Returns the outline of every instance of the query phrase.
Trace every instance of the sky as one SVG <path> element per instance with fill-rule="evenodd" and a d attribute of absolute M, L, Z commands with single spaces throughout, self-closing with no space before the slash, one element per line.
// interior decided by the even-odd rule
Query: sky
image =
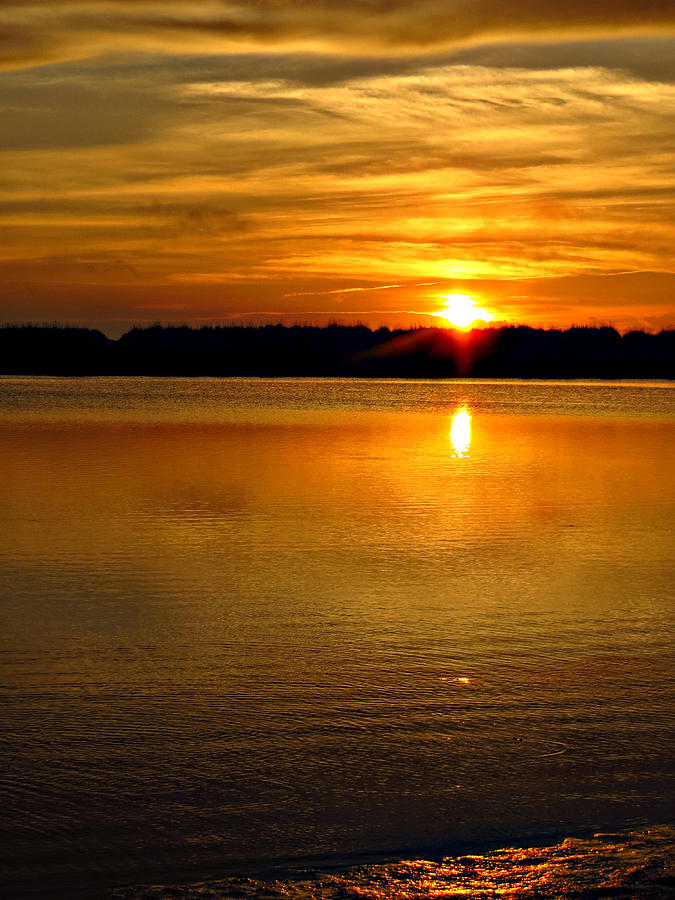
<path fill-rule="evenodd" d="M 500 321 L 549 326 L 608 323 L 622 329 L 675 327 L 675 0 L 274 0 L 1 0 L 0 28 L 0 322 L 80 323 L 116 336 L 131 326 L 154 322 L 361 322 L 374 326 L 426 324 L 459 293 Z"/>

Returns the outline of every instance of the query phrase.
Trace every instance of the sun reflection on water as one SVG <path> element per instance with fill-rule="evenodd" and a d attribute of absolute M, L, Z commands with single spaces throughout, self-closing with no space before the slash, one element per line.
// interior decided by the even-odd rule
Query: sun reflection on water
<path fill-rule="evenodd" d="M 450 441 L 454 450 L 454 455 L 461 458 L 467 456 L 471 440 L 471 414 L 466 406 L 461 406 L 455 412 L 453 416 L 450 433 Z"/>

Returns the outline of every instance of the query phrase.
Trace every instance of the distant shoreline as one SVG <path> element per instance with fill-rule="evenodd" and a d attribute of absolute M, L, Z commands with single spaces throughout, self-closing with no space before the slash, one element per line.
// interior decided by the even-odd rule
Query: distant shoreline
<path fill-rule="evenodd" d="M 0 327 L 0 375 L 139 376 L 440 378 L 607 379 L 675 379 L 675 329 L 652 334 L 636 330 L 622 335 L 612 327 L 574 327 L 564 330 L 512 326 L 466 331 L 438 328 L 372 330 L 364 326 L 233 326 L 196 328 L 169 326 L 134 328 L 115 340 L 92 328 L 25 326 Z"/>

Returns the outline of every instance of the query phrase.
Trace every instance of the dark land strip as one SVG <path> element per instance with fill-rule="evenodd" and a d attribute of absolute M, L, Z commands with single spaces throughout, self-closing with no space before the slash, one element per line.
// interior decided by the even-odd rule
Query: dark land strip
<path fill-rule="evenodd" d="M 370 329 L 364 326 L 234 326 L 191 328 L 186 326 L 133 328 L 116 340 L 109 339 L 101 331 L 83 328 L 16 325 L 0 328 L 0 375 L 262 376 L 268 377 L 533 378 L 675 379 L 675 329 L 652 334 L 636 330 L 622 335 L 612 327 L 575 327 L 563 330 L 510 326 L 464 332 L 441 328 L 421 328 L 412 330 Z"/>

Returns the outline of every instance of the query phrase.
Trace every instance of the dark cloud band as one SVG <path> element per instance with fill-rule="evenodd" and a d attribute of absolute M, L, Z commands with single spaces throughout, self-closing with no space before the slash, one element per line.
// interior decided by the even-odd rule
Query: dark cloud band
<path fill-rule="evenodd" d="M 670 0 L 654 0 L 637 4 L 632 0 L 550 0 L 545 5 L 538 0 L 324 0 L 293 0 L 240 0 L 236 3 L 166 0 L 161 4 L 144 0 L 31 0 L 4 0 L 0 9 L 0 59 L 6 66 L 35 63 L 58 58 L 79 58 L 101 52 L 151 48 L 168 52 L 183 52 L 189 46 L 207 46 L 209 52 L 238 45 L 277 48 L 309 46 L 363 52 L 395 52 L 444 47 L 502 37 L 545 33 L 558 36 L 563 34 L 672 33 L 675 29 L 675 4 Z"/>

